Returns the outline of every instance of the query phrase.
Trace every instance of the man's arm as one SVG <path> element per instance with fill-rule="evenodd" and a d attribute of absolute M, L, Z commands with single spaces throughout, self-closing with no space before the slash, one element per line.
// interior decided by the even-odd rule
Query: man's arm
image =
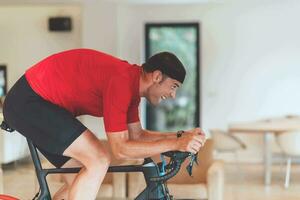
<path fill-rule="evenodd" d="M 147 130 L 143 129 L 139 121 L 134 123 L 132 123 L 128 124 L 129 138 L 135 140 L 154 141 L 162 139 L 172 139 L 177 138 L 177 132 L 159 132 Z M 202 135 L 205 139 L 205 133 L 199 128 L 195 128 L 193 129 L 184 131 L 186 135 L 187 134 L 195 134 Z"/>
<path fill-rule="evenodd" d="M 176 139 L 177 137 L 176 133 L 172 132 L 161 132 L 151 131 L 143 129 L 139 121 L 134 123 L 132 123 L 128 124 L 128 126 L 129 138 L 132 140 L 153 141 L 164 139 Z"/>
<path fill-rule="evenodd" d="M 188 132 L 191 134 L 185 134 L 181 137 L 177 138 L 175 133 L 167 133 L 152 132 L 144 131 L 138 123 L 134 123 L 129 125 L 128 126 L 128 130 L 119 132 L 108 132 L 107 136 L 114 155 L 118 159 L 130 159 L 150 157 L 164 152 L 175 150 L 192 152 L 193 153 L 197 153 L 202 146 L 204 145 L 205 141 L 205 136 L 200 134 L 197 132 Z M 152 139 L 152 137 L 156 139 Z"/>
<path fill-rule="evenodd" d="M 176 138 L 170 139 L 162 139 L 154 141 L 148 141 L 129 139 L 129 134 L 127 130 L 126 131 L 116 132 L 108 132 L 107 135 L 112 151 L 114 155 L 117 159 L 139 159 L 147 157 L 150 157 L 154 155 L 160 154 L 160 153 L 174 150 L 178 150 L 178 142 Z"/>

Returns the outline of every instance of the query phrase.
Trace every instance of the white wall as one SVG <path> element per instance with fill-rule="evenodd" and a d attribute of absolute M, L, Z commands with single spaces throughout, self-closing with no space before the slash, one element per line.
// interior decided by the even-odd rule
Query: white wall
<path fill-rule="evenodd" d="M 81 6 L 77 5 L 9 5 L 0 5 L 0 64 L 7 64 L 8 82 L 9 89 L 13 85 L 18 78 L 24 73 L 26 69 L 45 57 L 56 52 L 68 49 L 81 47 L 81 20 L 82 16 Z M 53 16 L 58 16 L 60 15 L 71 16 L 73 21 L 73 28 L 72 32 L 60 33 L 62 32 L 48 32 L 48 17 Z"/>
<path fill-rule="evenodd" d="M 83 18 L 82 41 L 83 47 L 91 48 L 99 50 L 116 56 L 117 50 L 117 4 L 95 0 L 91 0 L 83 2 Z"/>
<path fill-rule="evenodd" d="M 129 5 L 119 8 L 118 17 L 118 52 L 120 56 L 128 58 L 132 62 L 139 63 L 143 56 L 142 52 L 143 42 L 143 28 L 145 22 L 201 22 L 201 48 L 202 114 L 202 127 L 206 130 L 213 128 L 226 128 L 232 122 L 254 120 L 262 118 L 290 114 L 300 114 L 300 94 L 298 90 L 300 83 L 300 58 L 299 54 L 300 50 L 300 27 L 297 22 L 300 17 L 300 1 L 229 1 L 225 3 L 190 5 Z M 243 153 L 245 160 L 261 161 L 262 157 L 262 136 L 249 136 L 244 139 L 249 142 L 250 150 Z"/>

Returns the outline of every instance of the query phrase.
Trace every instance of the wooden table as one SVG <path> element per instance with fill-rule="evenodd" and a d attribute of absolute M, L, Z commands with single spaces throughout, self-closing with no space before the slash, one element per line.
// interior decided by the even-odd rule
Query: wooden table
<path fill-rule="evenodd" d="M 300 130 L 300 116 L 285 116 L 287 117 L 274 118 L 257 121 L 240 123 L 234 123 L 229 125 L 229 132 L 234 133 L 248 133 L 255 134 L 253 133 L 263 134 L 264 136 L 264 164 L 265 178 L 264 176 L 265 185 L 270 185 L 271 181 L 272 154 L 270 141 L 271 139 L 273 134 L 277 134 L 281 132 L 297 130 Z"/>

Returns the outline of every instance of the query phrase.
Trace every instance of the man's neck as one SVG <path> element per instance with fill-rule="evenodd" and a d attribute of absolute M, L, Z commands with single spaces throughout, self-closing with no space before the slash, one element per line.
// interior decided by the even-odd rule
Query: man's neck
<path fill-rule="evenodd" d="M 150 75 L 150 73 L 147 73 L 142 70 L 141 71 L 140 75 L 139 88 L 139 93 L 141 97 L 145 97 L 145 94 L 147 90 L 151 84 Z"/>

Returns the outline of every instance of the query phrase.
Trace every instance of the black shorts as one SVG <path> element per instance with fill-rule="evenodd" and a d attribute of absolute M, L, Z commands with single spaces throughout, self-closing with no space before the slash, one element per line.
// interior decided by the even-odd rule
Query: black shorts
<path fill-rule="evenodd" d="M 56 105 L 44 99 L 32 90 L 25 77 L 23 75 L 15 84 L 8 93 L 4 101 L 3 110 L 4 119 L 9 126 L 17 131 L 27 138 L 30 139 L 43 155 L 55 166 L 59 168 L 67 162 L 70 158 L 62 155 L 63 153 L 72 143 L 79 136 L 87 129 L 84 125 L 69 112 L 63 108 Z"/>

